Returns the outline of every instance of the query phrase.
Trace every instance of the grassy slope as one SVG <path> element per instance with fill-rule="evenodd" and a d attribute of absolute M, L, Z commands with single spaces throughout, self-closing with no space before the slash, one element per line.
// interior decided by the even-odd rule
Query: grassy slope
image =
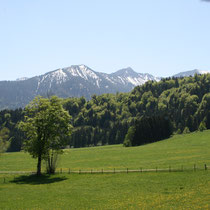
<path fill-rule="evenodd" d="M 69 167 L 72 170 L 89 170 L 93 169 L 98 170 L 105 169 L 123 169 L 127 168 L 132 169 L 138 169 L 139 167 L 148 168 L 168 168 L 169 164 L 173 168 L 180 168 L 182 164 L 186 168 L 192 168 L 194 164 L 202 168 L 205 163 L 210 166 L 210 130 L 207 131 L 182 135 L 177 135 L 167 140 L 166 140 L 151 144 L 137 147 L 127 148 L 121 146 L 123 145 L 105 146 L 101 147 L 85 148 L 65 150 L 64 154 L 60 158 L 58 167 L 61 167 L 67 171 Z M 20 152 L 18 153 L 6 153 L 1 156 L 0 167 L 0 171 L 36 171 L 36 160 L 32 159 L 27 153 Z"/>
<path fill-rule="evenodd" d="M 210 209 L 210 170 L 206 171 L 194 171 L 175 172 L 171 173 L 167 172 L 154 172 L 119 174 L 70 174 L 56 175 L 39 179 L 35 178 L 10 175 L 0 175 L 0 209 L 144 209 Z M 205 132 L 176 136 L 164 141 L 140 147 L 128 148 L 124 148 L 121 146 L 110 146 L 90 148 L 66 150 L 61 160 L 60 165 L 64 168 L 81 169 L 88 169 L 92 168 L 99 169 L 122 168 L 126 167 L 133 168 L 138 168 L 140 166 L 147 168 L 158 166 L 166 168 L 170 165 L 178 167 L 182 164 L 191 168 L 194 163 L 203 166 L 204 162 L 210 165 L 210 130 Z M 11 153 L 2 155 L 0 162 L 0 170 L 35 170 L 34 162 L 26 153 Z M 7 180 L 4 184 L 4 176 Z"/>
<path fill-rule="evenodd" d="M 105 174 L 81 175 L 77 174 L 67 175 L 55 175 L 45 181 L 41 180 L 42 185 L 37 181 L 29 180 L 21 181 L 17 183 L 13 183 L 14 178 L 12 176 L 7 177 L 5 185 L 2 182 L 2 178 L 0 174 L 0 209 L 141 209 L 145 208 L 150 209 L 210 209 L 210 188 L 209 171 L 200 171 L 198 172 L 176 172 L 172 173 L 166 172 L 154 173 L 156 172 L 121 174 Z"/>

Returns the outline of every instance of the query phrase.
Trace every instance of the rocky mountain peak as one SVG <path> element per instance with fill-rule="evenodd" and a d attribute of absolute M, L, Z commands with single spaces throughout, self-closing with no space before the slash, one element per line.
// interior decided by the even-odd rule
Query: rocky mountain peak
<path fill-rule="evenodd" d="M 83 64 L 79 65 L 73 65 L 68 67 L 60 68 L 42 75 L 33 77 L 26 80 L 18 81 L 20 82 L 12 81 L 6 84 L 0 81 L 0 101 L 3 101 L 4 103 L 0 105 L 0 109 L 9 108 L 16 108 L 23 107 L 31 101 L 36 95 L 40 95 L 44 96 L 49 95 L 56 95 L 63 98 L 72 97 L 79 97 L 83 96 L 90 99 L 93 94 L 97 94 L 123 92 L 128 92 L 132 90 L 135 86 L 144 84 L 147 80 L 156 80 L 156 78 L 151 75 L 138 73 L 134 71 L 131 67 L 125 68 L 111 74 L 103 73 L 95 71 Z"/>
<path fill-rule="evenodd" d="M 121 69 L 114 73 L 112 73 L 112 75 L 119 76 L 136 76 L 139 74 L 135 72 L 131 67 L 129 67 Z"/>

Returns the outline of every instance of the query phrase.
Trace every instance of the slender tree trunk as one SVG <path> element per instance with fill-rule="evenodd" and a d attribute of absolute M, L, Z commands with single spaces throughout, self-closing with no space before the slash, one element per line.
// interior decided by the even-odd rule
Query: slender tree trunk
<path fill-rule="evenodd" d="M 52 151 L 51 158 L 51 173 L 54 174 L 54 168 L 55 168 L 53 160 L 53 153 Z"/>
<path fill-rule="evenodd" d="M 37 171 L 37 176 L 40 176 L 41 174 L 41 159 L 42 161 L 41 156 L 40 154 L 38 157 Z"/>

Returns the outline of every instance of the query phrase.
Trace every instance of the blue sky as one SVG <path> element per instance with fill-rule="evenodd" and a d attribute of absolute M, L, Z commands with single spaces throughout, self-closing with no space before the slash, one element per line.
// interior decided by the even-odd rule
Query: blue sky
<path fill-rule="evenodd" d="M 179 72 L 197 68 L 203 70 L 210 70 L 210 3 L 199 0 L 152 0 L 148 1 L 138 0 L 38 0 L 34 1 L 26 0 L 0 0 L 0 71 L 1 75 L 0 80 L 12 80 L 22 77 L 29 77 L 42 74 L 60 68 L 80 64 L 84 64 L 97 71 L 110 73 L 129 66 L 138 72 L 146 72 L 158 76 L 168 76 Z"/>

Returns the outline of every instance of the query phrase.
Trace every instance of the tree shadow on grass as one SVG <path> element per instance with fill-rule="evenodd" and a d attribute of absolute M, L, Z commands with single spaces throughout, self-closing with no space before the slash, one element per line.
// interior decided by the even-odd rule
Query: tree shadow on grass
<path fill-rule="evenodd" d="M 24 175 L 16 177 L 15 176 L 14 180 L 11 181 L 11 183 L 22 184 L 41 185 L 39 184 L 49 184 L 57 182 L 60 182 L 66 180 L 67 178 L 63 176 L 64 177 L 56 177 L 53 175 L 49 176 L 51 175 L 43 175 L 39 176 L 35 175 Z"/>

